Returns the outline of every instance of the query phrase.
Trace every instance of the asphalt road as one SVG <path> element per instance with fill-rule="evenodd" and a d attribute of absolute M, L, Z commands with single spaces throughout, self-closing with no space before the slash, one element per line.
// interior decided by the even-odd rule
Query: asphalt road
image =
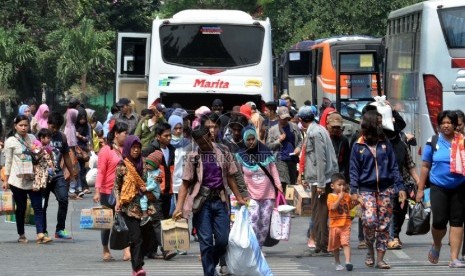
<path fill-rule="evenodd" d="M 131 275 L 131 267 L 129 262 L 122 261 L 122 252 L 112 252 L 117 261 L 109 263 L 101 262 L 100 232 L 96 231 L 79 229 L 79 218 L 81 209 L 93 206 L 90 195 L 86 195 L 83 201 L 70 200 L 67 224 L 67 229 L 75 238 L 70 241 L 54 240 L 51 244 L 39 245 L 34 242 L 35 236 L 35 227 L 26 226 L 26 234 L 30 241 L 28 244 L 18 244 L 15 224 L 4 222 L 4 217 L 0 217 L 0 275 L 112 275 Z M 430 265 L 427 260 L 427 253 L 432 240 L 430 235 L 408 237 L 404 235 L 400 236 L 404 244 L 403 250 L 388 251 L 385 259 L 393 268 L 389 270 L 382 270 L 365 267 L 364 262 L 365 250 L 355 249 L 358 243 L 356 219 L 353 223 L 351 239 L 353 271 L 335 271 L 332 257 L 311 256 L 306 244 L 306 233 L 308 222 L 308 217 L 296 217 L 292 219 L 291 234 L 291 239 L 272 248 L 265 248 L 266 258 L 274 274 L 278 276 L 305 275 L 336 275 L 340 273 L 358 275 L 419 275 L 423 274 L 434 275 L 465 275 L 465 269 L 452 269 L 448 267 L 449 251 L 447 240 L 443 241 L 444 245 L 438 265 Z M 199 250 L 197 243 L 193 242 L 187 256 L 178 256 L 169 261 L 159 260 L 146 260 L 145 269 L 149 275 L 204 275 L 198 257 Z M 53 230 L 56 222 L 57 203 L 52 195 L 50 202 L 50 208 L 48 212 L 50 229 Z"/>

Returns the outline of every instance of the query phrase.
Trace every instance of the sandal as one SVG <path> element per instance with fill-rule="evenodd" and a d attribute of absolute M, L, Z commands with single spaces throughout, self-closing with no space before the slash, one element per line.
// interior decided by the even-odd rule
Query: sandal
<path fill-rule="evenodd" d="M 392 267 L 384 261 L 380 261 L 376 264 L 376 268 L 381 269 L 389 269 Z"/>
<path fill-rule="evenodd" d="M 356 248 L 361 249 L 367 249 L 367 245 L 365 241 L 360 241 L 358 247 Z"/>
<path fill-rule="evenodd" d="M 389 250 L 400 249 L 402 248 L 402 245 L 400 244 L 398 239 L 396 238 L 392 240 L 387 243 L 387 247 Z"/>
<path fill-rule="evenodd" d="M 26 237 L 24 236 L 20 236 L 18 240 L 16 241 L 19 243 L 25 244 L 29 242 L 28 241 Z"/>
<path fill-rule="evenodd" d="M 108 262 L 115 261 L 114 257 L 110 254 L 104 254 L 103 258 L 102 259 L 103 262 Z"/>
<path fill-rule="evenodd" d="M 37 244 L 45 244 L 53 241 L 52 240 L 52 239 L 44 234 L 43 233 L 39 233 L 41 234 L 38 234 L 36 241 Z"/>
<path fill-rule="evenodd" d="M 441 249 L 437 250 L 435 249 L 434 244 L 433 244 L 430 249 L 428 255 L 428 261 L 433 264 L 437 264 L 439 260 L 440 250 Z"/>
<path fill-rule="evenodd" d="M 365 265 L 368 267 L 373 267 L 374 265 L 374 257 L 372 256 L 368 253 L 366 256 L 365 261 Z"/>

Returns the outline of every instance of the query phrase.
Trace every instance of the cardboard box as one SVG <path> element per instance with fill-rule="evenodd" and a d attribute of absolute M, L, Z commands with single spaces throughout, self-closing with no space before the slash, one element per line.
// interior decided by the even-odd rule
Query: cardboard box
<path fill-rule="evenodd" d="M 13 196 L 11 191 L 0 191 L 0 215 L 6 214 L 10 214 L 14 213 L 14 205 Z"/>
<path fill-rule="evenodd" d="M 166 250 L 180 250 L 185 251 L 189 250 L 190 246 L 190 236 L 188 222 L 186 219 L 180 219 L 176 221 L 170 219 L 161 221 L 163 249 Z"/>
<path fill-rule="evenodd" d="M 297 185 L 287 185 L 286 189 L 285 198 L 288 202 L 292 203 L 294 199 L 295 187 Z"/>
<path fill-rule="evenodd" d="M 88 209 L 82 209 L 81 211 L 80 224 L 80 228 L 83 229 L 97 230 L 106 229 L 112 229 L 114 219 L 113 210 L 107 207 L 103 206 L 98 206 Z"/>
<path fill-rule="evenodd" d="M 302 185 L 295 185 L 294 188 L 294 204 L 293 204 L 296 208 L 294 212 L 295 212 L 296 215 L 305 216 L 310 216 L 311 214 L 311 193 L 306 191 Z"/>

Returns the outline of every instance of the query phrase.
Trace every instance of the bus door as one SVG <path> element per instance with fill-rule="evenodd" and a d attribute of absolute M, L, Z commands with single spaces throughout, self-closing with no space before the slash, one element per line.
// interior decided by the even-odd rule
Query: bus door
<path fill-rule="evenodd" d="M 295 100 L 298 107 L 302 106 L 306 100 L 312 100 L 312 86 L 311 77 L 312 73 L 311 66 L 311 58 L 312 52 L 309 50 L 292 50 L 287 52 L 288 86 L 288 93 L 291 98 Z"/>
<path fill-rule="evenodd" d="M 373 96 L 382 95 L 380 66 L 378 55 L 376 50 L 366 50 L 354 51 L 341 50 L 337 51 L 336 68 L 336 109 L 343 116 L 345 123 L 344 134 L 351 136 L 359 127 L 362 111 L 366 104 L 373 102 Z M 341 93 L 341 85 L 348 88 L 344 94 Z M 342 83 L 343 80 L 347 83 Z"/>
<path fill-rule="evenodd" d="M 142 109 L 147 108 L 148 90 L 149 63 L 150 59 L 150 41 L 151 35 L 148 33 L 118 33 L 117 48 L 116 85 L 115 99 L 123 98 L 127 98 L 135 102 L 136 112 L 140 112 Z"/>

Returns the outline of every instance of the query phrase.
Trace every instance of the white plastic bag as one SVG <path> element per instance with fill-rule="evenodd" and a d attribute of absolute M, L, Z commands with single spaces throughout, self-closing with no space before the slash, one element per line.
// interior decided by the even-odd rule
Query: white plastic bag
<path fill-rule="evenodd" d="M 97 168 L 98 164 L 98 157 L 94 151 L 91 151 L 90 153 L 90 157 L 88 163 L 90 169 Z"/>
<path fill-rule="evenodd" d="M 226 262 L 228 267 L 229 273 L 233 275 L 256 276 L 271 276 L 273 275 L 262 253 L 256 237 L 249 220 L 249 214 L 246 207 L 242 206 L 240 210 L 236 214 L 235 222 L 234 223 L 229 236 L 229 242 L 226 257 Z"/>
<path fill-rule="evenodd" d="M 86 180 L 89 186 L 95 186 L 96 179 L 98 171 L 98 169 L 96 168 L 92 168 L 87 172 L 86 176 Z"/>
<path fill-rule="evenodd" d="M 289 212 L 279 212 L 279 206 L 285 206 L 286 202 L 283 193 L 278 193 L 278 196 L 276 200 L 276 206 L 272 213 L 270 227 L 270 237 L 279 240 L 288 240 L 290 235 L 290 230 L 291 216 Z"/>
<path fill-rule="evenodd" d="M 385 95 L 381 96 L 374 96 L 375 102 L 370 104 L 377 107 L 377 111 L 382 115 L 382 124 L 384 129 L 388 129 L 389 130 L 394 131 L 393 119 L 392 114 L 392 108 L 388 105 L 386 103 L 386 97 Z"/>

